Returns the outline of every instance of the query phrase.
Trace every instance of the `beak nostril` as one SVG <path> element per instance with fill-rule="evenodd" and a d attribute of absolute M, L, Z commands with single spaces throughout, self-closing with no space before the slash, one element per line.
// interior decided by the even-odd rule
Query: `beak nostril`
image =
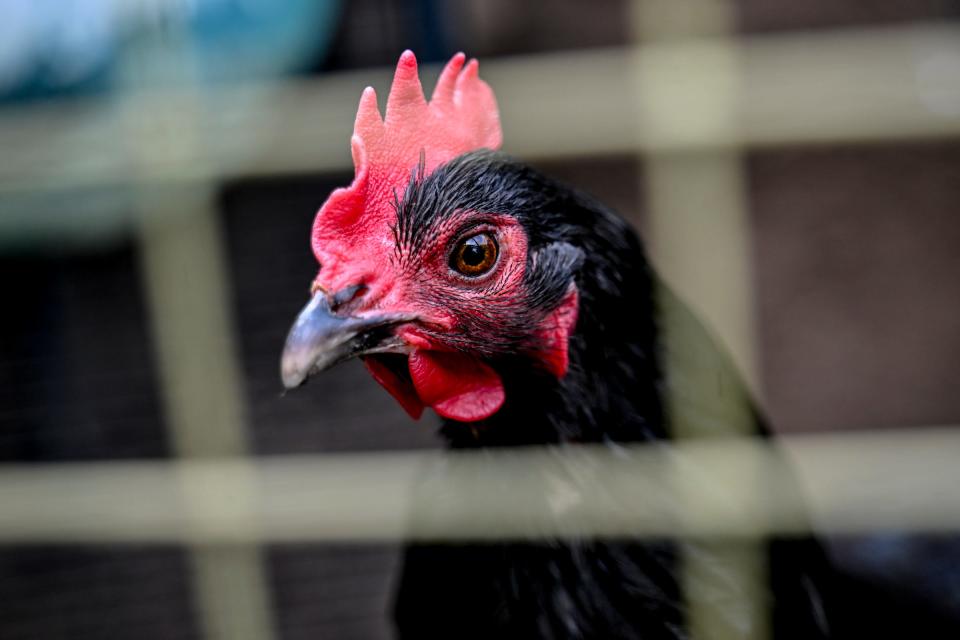
<path fill-rule="evenodd" d="M 331 309 L 335 311 L 340 307 L 354 300 L 360 295 L 367 291 L 367 287 L 365 284 L 360 283 L 346 287 L 335 293 L 331 296 L 328 295 Z"/>

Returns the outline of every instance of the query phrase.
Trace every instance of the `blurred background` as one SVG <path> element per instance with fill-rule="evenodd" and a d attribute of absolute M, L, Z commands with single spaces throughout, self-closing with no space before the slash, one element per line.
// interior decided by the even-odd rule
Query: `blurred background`
<path fill-rule="evenodd" d="M 481 74 L 495 89 L 501 106 L 506 151 L 597 196 L 637 225 L 665 277 L 699 310 L 732 351 L 778 433 L 895 429 L 960 423 L 960 4 L 953 0 L 789 1 L 783 0 L 534 0 L 528 1 L 270 0 L 0 0 L 0 267 L 6 292 L 0 320 L 0 462 L 23 465 L 432 449 L 440 446 L 432 416 L 414 424 L 356 362 L 329 372 L 301 391 L 282 395 L 277 365 L 283 340 L 316 271 L 307 240 L 313 216 L 331 189 L 352 179 L 348 140 L 360 91 L 373 84 L 383 105 L 395 59 L 406 47 L 418 54 L 428 92 L 441 64 L 458 50 L 481 59 Z M 332 543 L 192 545 L 6 539 L 0 550 L 0 638 L 387 638 L 390 630 L 387 609 L 400 547 L 390 544 Z M 960 584 L 943 605 L 960 612 Z"/>

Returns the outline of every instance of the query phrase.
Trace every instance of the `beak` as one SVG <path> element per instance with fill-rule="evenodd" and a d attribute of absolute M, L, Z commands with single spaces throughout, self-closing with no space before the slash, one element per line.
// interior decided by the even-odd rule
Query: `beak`
<path fill-rule="evenodd" d="M 281 360 L 281 377 L 285 388 L 291 389 L 303 384 L 310 375 L 327 369 L 349 358 L 373 353 L 402 352 L 407 348 L 402 340 L 393 334 L 392 330 L 396 325 L 413 320 L 410 316 L 383 314 L 366 317 L 340 316 L 331 311 L 329 300 L 323 292 L 318 292 L 299 314 L 287 337 Z"/>

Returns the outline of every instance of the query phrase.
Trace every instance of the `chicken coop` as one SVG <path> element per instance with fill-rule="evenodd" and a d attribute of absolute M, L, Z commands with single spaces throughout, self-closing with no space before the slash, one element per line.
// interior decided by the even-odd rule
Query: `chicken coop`
<path fill-rule="evenodd" d="M 766 536 L 819 536 L 833 562 L 870 595 L 901 603 L 908 615 L 887 629 L 893 637 L 953 638 L 960 627 L 960 216 L 960 4 L 950 0 L 878 0 L 853 3 L 771 0 L 531 0 L 353 0 L 194 0 L 78 0 L 55 3 L 0 1 L 0 263 L 7 292 L 0 321 L 0 638 L 7 640 L 140 638 L 232 640 L 377 639 L 395 637 L 391 612 L 405 543 L 562 537 L 572 521 L 579 537 L 735 537 L 738 552 L 725 558 L 741 593 L 739 628 L 718 613 L 696 553 L 681 553 L 690 638 L 773 638 L 769 600 L 760 581 L 770 572 L 757 545 Z M 416 489 L 426 470 L 449 464 L 432 411 L 414 422 L 355 360 L 319 374 L 304 388 L 284 391 L 279 370 L 284 341 L 319 269 L 309 241 L 315 215 L 332 190 L 354 180 L 350 140 L 360 92 L 373 85 L 384 108 L 394 67 L 405 48 L 415 52 L 426 91 L 458 50 L 480 60 L 480 75 L 496 91 L 505 152 L 615 208 L 639 233 L 654 267 L 729 355 L 753 400 L 731 397 L 729 438 L 694 438 L 678 429 L 668 447 L 630 446 L 619 458 L 594 446 L 464 455 L 438 488 Z M 540 486 L 529 469 L 554 466 L 590 475 L 597 494 L 550 485 L 549 511 L 534 508 Z M 737 425 L 753 401 L 776 437 L 763 440 Z M 618 312 L 638 314 L 628 296 Z M 677 331 L 683 349 L 698 348 Z"/>

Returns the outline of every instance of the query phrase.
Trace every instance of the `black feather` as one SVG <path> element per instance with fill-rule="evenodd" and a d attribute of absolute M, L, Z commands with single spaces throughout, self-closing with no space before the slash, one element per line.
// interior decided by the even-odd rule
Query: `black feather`
<path fill-rule="evenodd" d="M 658 319 L 657 285 L 637 235 L 619 216 L 596 201 L 496 152 L 480 151 L 460 156 L 426 176 L 421 162 L 402 196 L 397 198 L 396 259 L 404 269 L 417 269 L 418 259 L 458 211 L 512 215 L 523 225 L 530 246 L 522 289 L 511 294 L 531 315 L 494 308 L 477 310 L 473 335 L 499 335 L 496 340 L 462 341 L 457 347 L 484 355 L 502 377 L 507 399 L 502 409 L 484 422 L 469 426 L 447 421 L 441 432 L 453 448 L 643 442 L 667 440 L 671 430 L 665 406 L 664 342 Z M 678 542 L 669 540 L 566 540 L 540 544 L 414 545 L 407 551 L 396 603 L 398 629 L 403 638 L 570 638 L 679 639 L 688 637 L 685 598 L 679 583 Z M 811 538 L 769 543 L 774 630 L 778 638 L 825 638 L 830 612 L 823 591 L 829 588 L 829 572 L 821 548 Z M 557 306 L 573 281 L 580 294 L 580 315 L 570 342 L 570 368 L 561 381 L 536 366 L 523 350 L 537 319 Z M 430 494 L 425 491 L 417 508 L 430 509 Z M 765 432 L 757 418 L 755 431 Z"/>

